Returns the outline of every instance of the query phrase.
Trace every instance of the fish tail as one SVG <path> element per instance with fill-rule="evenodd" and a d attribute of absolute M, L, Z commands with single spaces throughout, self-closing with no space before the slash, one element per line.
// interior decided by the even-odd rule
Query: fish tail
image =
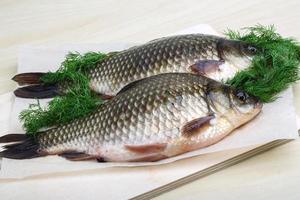
<path fill-rule="evenodd" d="M 48 85 L 40 84 L 38 85 L 31 85 L 19 88 L 17 88 L 14 92 L 14 93 L 17 97 L 26 98 L 35 98 L 39 99 L 48 98 L 52 98 L 60 94 L 58 90 L 58 89 L 57 85 Z"/>
<path fill-rule="evenodd" d="M 28 159 L 43 156 L 43 155 L 39 153 L 38 148 L 39 150 L 39 145 L 35 140 L 35 139 L 24 134 L 10 134 L 0 137 L 0 143 L 6 143 L 15 142 L 12 144 L 8 144 L 3 146 L 4 150 L 0 152 L 0 157 L 15 159 Z"/>
<path fill-rule="evenodd" d="M 17 142 L 22 141 L 26 139 L 27 139 L 28 135 L 27 137 L 26 134 L 8 134 L 6 135 L 5 135 L 1 137 L 0 138 L 0 143 L 4 143 Z"/>
<path fill-rule="evenodd" d="M 13 80 L 19 84 L 19 85 L 32 84 L 41 84 L 42 82 L 41 77 L 47 73 L 39 72 L 31 72 L 29 73 L 21 73 L 16 75 L 11 79 Z"/>
<path fill-rule="evenodd" d="M 45 85 L 41 78 L 47 73 L 39 72 L 31 72 L 29 73 L 22 73 L 15 75 L 12 79 L 20 85 L 27 85 L 29 86 L 22 87 L 15 90 L 14 93 L 17 97 L 26 98 L 36 98 L 40 99 L 45 98 L 51 98 L 58 95 L 58 89 L 56 85 Z"/>

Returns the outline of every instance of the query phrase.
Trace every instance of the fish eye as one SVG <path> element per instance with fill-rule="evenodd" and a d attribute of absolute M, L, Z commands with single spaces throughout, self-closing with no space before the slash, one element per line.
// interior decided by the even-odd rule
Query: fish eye
<path fill-rule="evenodd" d="M 236 96 L 241 102 L 245 102 L 249 96 L 248 94 L 242 91 L 238 91 L 236 94 Z"/>
<path fill-rule="evenodd" d="M 256 48 L 253 46 L 248 46 L 247 48 L 248 52 L 251 52 L 249 53 L 253 54 L 257 53 L 257 48 Z"/>

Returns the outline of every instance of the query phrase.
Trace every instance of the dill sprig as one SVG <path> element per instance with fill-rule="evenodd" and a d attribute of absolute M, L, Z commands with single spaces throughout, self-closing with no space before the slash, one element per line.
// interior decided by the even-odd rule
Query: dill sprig
<path fill-rule="evenodd" d="M 252 95 L 259 97 L 261 101 L 266 103 L 274 101 L 279 93 L 287 88 L 292 83 L 300 79 L 299 75 L 300 53 L 300 48 L 299 44 L 295 39 L 289 38 L 284 38 L 278 34 L 273 26 L 268 26 L 256 25 L 258 26 L 244 28 L 242 32 L 229 30 L 225 33 L 229 38 L 243 41 L 255 45 L 260 49 L 260 53 L 254 57 L 251 67 L 238 73 L 230 80 L 227 83 L 237 88 L 239 88 L 247 92 Z"/>
<path fill-rule="evenodd" d="M 88 114 L 96 108 L 101 102 L 98 98 L 90 94 L 81 94 L 79 97 L 78 94 L 80 93 L 75 90 L 70 90 L 65 96 L 57 97 L 50 101 L 47 107 L 43 108 L 39 103 L 35 104 L 30 104 L 29 108 L 22 111 L 20 115 L 20 119 L 24 122 L 23 125 L 25 128 L 27 134 L 33 134 L 33 135 L 43 128 L 45 128 L 61 124 L 67 123 L 73 120 L 84 116 Z"/>
<path fill-rule="evenodd" d="M 107 57 L 106 54 L 98 52 L 90 52 L 83 54 L 83 55 L 77 52 L 74 53 L 70 52 L 70 53 L 66 55 L 66 59 L 62 62 L 61 67 L 55 72 L 49 72 L 43 76 L 41 78 L 43 82 L 43 83 L 48 84 L 57 84 L 56 83 L 68 81 L 72 83 L 78 83 L 79 86 L 83 86 L 81 85 L 87 86 L 89 80 L 88 79 L 86 75 L 85 76 L 86 71 L 96 66 L 97 62 Z"/>
<path fill-rule="evenodd" d="M 69 53 L 59 69 L 55 72 L 49 72 L 42 77 L 43 84 L 52 84 L 67 83 L 69 88 L 64 96 L 58 96 L 51 100 L 45 109 L 40 106 L 39 102 L 30 105 L 28 109 L 23 110 L 20 114 L 19 118 L 23 121 L 23 126 L 28 134 L 35 135 L 40 129 L 67 123 L 75 119 L 85 116 L 94 110 L 102 101 L 89 89 L 89 79 L 85 74 L 86 71 L 91 68 L 96 66 L 97 62 L 106 58 L 106 54 L 95 52 L 89 52 L 83 55 L 76 53 Z"/>

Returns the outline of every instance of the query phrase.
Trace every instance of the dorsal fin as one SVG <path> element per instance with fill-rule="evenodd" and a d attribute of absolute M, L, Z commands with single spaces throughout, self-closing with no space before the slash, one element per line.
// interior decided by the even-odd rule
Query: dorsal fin
<path fill-rule="evenodd" d="M 125 92 L 126 91 L 134 87 L 145 79 L 147 78 L 143 78 L 138 80 L 137 80 L 129 83 L 122 88 L 117 94 L 118 95 Z"/>
<path fill-rule="evenodd" d="M 107 53 L 107 57 L 108 55 L 110 57 L 115 55 L 121 52 L 122 51 L 114 51 Z"/>

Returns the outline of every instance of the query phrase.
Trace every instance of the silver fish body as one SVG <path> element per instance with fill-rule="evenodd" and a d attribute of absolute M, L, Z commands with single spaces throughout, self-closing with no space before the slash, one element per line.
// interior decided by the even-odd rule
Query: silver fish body
<path fill-rule="evenodd" d="M 121 52 L 98 63 L 96 67 L 91 69 L 87 74 L 90 78 L 90 87 L 98 93 L 114 96 L 124 86 L 131 82 L 144 78 L 163 73 L 172 73 L 172 72 L 201 74 L 218 81 L 230 79 L 238 72 L 250 66 L 252 56 L 256 54 L 257 49 L 253 46 L 240 41 L 230 40 L 212 35 L 196 34 L 190 34 L 188 35 L 180 35 L 167 37 L 151 41 L 143 45 L 137 46 Z"/>
<path fill-rule="evenodd" d="M 258 99 L 247 94 L 205 77 L 186 73 L 171 73 L 169 74 L 162 74 L 143 79 L 126 86 L 117 96 L 101 105 L 93 113 L 88 116 L 46 131 L 37 137 L 34 145 L 30 143 L 30 147 L 18 147 L 19 149 L 35 147 L 32 155 L 37 156 L 58 154 L 72 160 L 96 159 L 100 160 L 124 162 L 135 161 L 155 161 L 211 145 L 221 140 L 238 127 L 254 118 L 260 111 L 262 106 Z M 25 156 L 16 156 L 16 150 L 8 146 L 6 151 L 0 153 L 3 157 L 18 158 L 29 158 Z"/>
<path fill-rule="evenodd" d="M 250 66 L 252 61 L 252 57 L 257 54 L 257 49 L 252 45 L 239 41 L 231 40 L 216 36 L 200 34 L 190 34 L 186 35 L 180 35 L 161 38 L 149 42 L 126 50 L 115 53 L 100 61 L 92 68 L 85 72 L 90 80 L 89 87 L 94 91 L 108 98 L 117 94 L 125 85 L 138 80 L 155 75 L 165 73 L 190 73 L 203 75 L 218 81 L 226 80 L 233 77 L 236 73 Z M 28 98 L 48 98 L 57 94 L 62 94 L 66 92 L 72 83 L 64 82 L 56 84 L 58 88 L 54 88 L 47 85 L 32 85 L 27 87 L 19 88 L 15 91 L 16 96 Z M 14 76 L 16 77 L 12 78 L 20 84 L 41 84 L 40 77 L 43 77 L 43 73 L 25 73 Z"/>

